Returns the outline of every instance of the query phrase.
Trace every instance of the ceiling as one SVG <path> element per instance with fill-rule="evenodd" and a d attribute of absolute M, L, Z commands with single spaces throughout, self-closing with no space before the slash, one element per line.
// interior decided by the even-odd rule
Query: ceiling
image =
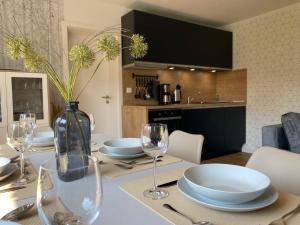
<path fill-rule="evenodd" d="M 277 9 L 299 2 L 300 0 L 139 0 L 141 1 L 133 0 L 99 0 L 111 4 L 116 4 L 131 9 L 136 9 L 173 18 L 181 19 L 186 21 L 204 24 L 219 27 L 252 17 Z"/>

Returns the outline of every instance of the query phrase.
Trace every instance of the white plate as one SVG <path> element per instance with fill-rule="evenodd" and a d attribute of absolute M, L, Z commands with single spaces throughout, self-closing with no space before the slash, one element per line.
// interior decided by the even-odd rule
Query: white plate
<path fill-rule="evenodd" d="M 99 150 L 102 154 L 111 158 L 120 159 L 126 159 L 137 158 L 145 155 L 145 153 L 144 152 L 137 154 L 129 155 L 113 154 L 108 152 L 105 147 L 101 147 Z"/>
<path fill-rule="evenodd" d="M 44 146 L 49 146 L 54 145 L 54 132 L 52 131 L 44 131 L 42 132 L 37 132 L 34 137 L 33 140 L 33 146 L 41 147 Z"/>
<path fill-rule="evenodd" d="M 2 173 L 9 165 L 11 161 L 9 158 L 0 156 L 0 173 Z"/>
<path fill-rule="evenodd" d="M 207 207 L 210 208 L 222 211 L 237 212 L 244 212 L 257 210 L 268 206 L 274 203 L 278 198 L 278 194 L 276 190 L 271 186 L 270 185 L 266 192 L 257 198 L 249 202 L 238 204 L 231 204 L 215 201 L 200 195 L 193 191 L 187 182 L 184 177 L 181 177 L 177 183 L 177 187 L 181 193 L 193 201 L 199 204 Z"/>
<path fill-rule="evenodd" d="M 9 221 L 4 220 L 0 220 L 0 225 L 21 225 L 21 224 Z"/>
<path fill-rule="evenodd" d="M 16 171 L 18 170 L 18 167 L 14 164 L 10 163 L 12 164 L 9 164 L 7 168 L 1 173 L 0 174 L 0 181 L 4 180 L 5 179 L 11 175 Z"/>
<path fill-rule="evenodd" d="M 188 169 L 184 172 L 184 176 L 186 180 L 192 189 L 199 194 L 213 200 L 218 201 L 225 202 L 231 204 L 238 204 L 250 201 L 256 198 L 262 194 L 271 184 L 270 180 L 267 176 L 260 172 L 250 168 L 233 165 L 225 164 L 205 164 L 197 166 Z"/>
<path fill-rule="evenodd" d="M 32 146 L 35 147 L 49 147 L 47 146 L 51 147 L 49 146 L 54 146 L 54 141 L 50 141 L 52 142 L 37 143 L 33 143 Z"/>
<path fill-rule="evenodd" d="M 106 141 L 103 144 L 107 151 L 113 154 L 126 155 L 130 155 L 139 154 L 143 152 L 141 144 L 139 138 L 116 138 L 118 139 L 114 139 Z"/>

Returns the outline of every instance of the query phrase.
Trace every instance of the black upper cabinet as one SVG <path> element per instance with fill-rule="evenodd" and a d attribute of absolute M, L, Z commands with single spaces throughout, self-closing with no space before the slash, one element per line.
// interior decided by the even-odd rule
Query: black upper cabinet
<path fill-rule="evenodd" d="M 131 31 L 125 34 L 138 33 L 144 36 L 149 44 L 149 50 L 147 56 L 137 61 L 160 63 L 172 65 L 190 65 L 214 68 L 232 68 L 232 33 L 230 32 L 203 26 L 155 15 L 134 10 L 122 17 L 122 28 L 129 30 Z M 123 65 L 126 65 L 134 63 L 134 59 L 130 57 L 129 52 L 126 48 L 122 53 L 122 59 Z M 122 43 L 123 47 L 128 46 L 129 43 L 127 39 L 122 38 Z"/>

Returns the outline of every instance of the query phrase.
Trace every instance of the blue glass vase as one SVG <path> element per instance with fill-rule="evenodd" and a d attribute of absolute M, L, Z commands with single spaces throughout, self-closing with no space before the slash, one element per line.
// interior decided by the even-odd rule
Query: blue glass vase
<path fill-rule="evenodd" d="M 63 112 L 57 116 L 54 122 L 54 129 L 56 152 L 57 163 L 57 167 L 60 179 L 67 181 L 71 181 L 79 179 L 85 175 L 86 171 L 75 170 L 75 174 L 72 169 L 88 165 L 88 160 L 84 157 L 80 157 L 86 155 L 91 155 L 90 143 L 91 137 L 90 121 L 88 115 L 82 111 L 79 110 L 78 107 L 79 102 L 67 102 L 64 106 L 64 112 Z M 74 155 L 79 157 L 67 157 L 69 155 Z"/>

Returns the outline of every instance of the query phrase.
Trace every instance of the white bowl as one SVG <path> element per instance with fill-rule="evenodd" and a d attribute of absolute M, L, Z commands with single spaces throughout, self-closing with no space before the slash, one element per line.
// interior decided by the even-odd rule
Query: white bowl
<path fill-rule="evenodd" d="M 54 132 L 52 131 L 46 131 L 42 132 L 37 132 L 34 137 L 33 140 L 33 145 L 38 144 L 48 143 L 51 142 L 53 143 L 54 141 Z"/>
<path fill-rule="evenodd" d="M 262 194 L 270 185 L 270 180 L 267 176 L 262 173 L 252 169 L 244 167 L 226 164 L 205 164 L 194 167 L 187 169 L 184 174 L 184 177 L 192 189 L 199 194 L 212 200 L 234 204 L 244 203 L 252 200 L 256 198 Z"/>
<path fill-rule="evenodd" d="M 105 141 L 103 145 L 107 151 L 107 152 L 115 154 L 124 155 L 133 155 L 138 154 L 143 152 L 139 138 L 117 138 L 119 139 L 108 140 L 110 141 Z"/>
<path fill-rule="evenodd" d="M 0 157 L 0 173 L 2 173 L 7 167 L 10 163 L 12 161 L 8 158 L 4 157 Z"/>

